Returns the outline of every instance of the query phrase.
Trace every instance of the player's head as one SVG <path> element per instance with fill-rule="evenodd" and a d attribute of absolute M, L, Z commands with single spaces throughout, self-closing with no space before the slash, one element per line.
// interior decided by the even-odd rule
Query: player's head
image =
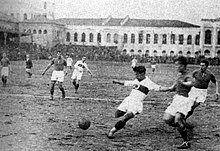
<path fill-rule="evenodd" d="M 82 60 L 83 62 L 86 61 L 86 57 L 82 57 Z"/>
<path fill-rule="evenodd" d="M 3 56 L 4 59 L 6 57 L 6 53 L 4 52 L 2 56 Z"/>
<path fill-rule="evenodd" d="M 61 50 L 57 51 L 57 55 L 60 60 L 61 58 L 61 51 L 59 51 Z"/>
<path fill-rule="evenodd" d="M 175 59 L 175 63 L 177 66 L 178 73 L 179 72 L 184 72 L 186 69 L 188 63 L 186 57 L 182 56 L 180 56 Z"/>
<path fill-rule="evenodd" d="M 31 55 L 27 54 L 26 57 L 29 58 L 30 56 Z"/>
<path fill-rule="evenodd" d="M 146 72 L 146 68 L 143 66 L 137 66 L 133 68 L 133 70 L 135 73 L 136 77 L 138 80 L 139 81 L 143 80 L 145 77 Z"/>
<path fill-rule="evenodd" d="M 207 60 L 201 60 L 200 65 L 200 69 L 202 72 L 206 71 L 207 67 L 208 69 L 209 63 Z"/>

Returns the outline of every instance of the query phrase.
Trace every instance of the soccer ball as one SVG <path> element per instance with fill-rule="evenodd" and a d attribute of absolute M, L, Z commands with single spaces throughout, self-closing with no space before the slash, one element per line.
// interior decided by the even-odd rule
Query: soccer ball
<path fill-rule="evenodd" d="M 80 128 L 84 130 L 86 130 L 90 127 L 91 123 L 90 120 L 83 118 L 78 122 L 79 129 Z"/>

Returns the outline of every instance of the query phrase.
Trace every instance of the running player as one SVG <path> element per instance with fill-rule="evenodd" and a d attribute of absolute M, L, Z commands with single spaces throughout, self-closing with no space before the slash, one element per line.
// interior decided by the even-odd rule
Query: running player
<path fill-rule="evenodd" d="M 3 87 L 6 87 L 7 79 L 9 74 L 10 68 L 10 62 L 8 58 L 7 57 L 6 53 L 3 53 L 3 58 L 1 60 L 1 67 L 2 65 L 1 74 L 2 81 L 3 83 Z"/>
<path fill-rule="evenodd" d="M 31 58 L 30 60 L 30 56 L 28 53 L 26 56 L 26 73 L 28 74 L 28 78 L 31 78 L 32 74 L 31 67 L 32 69 L 33 65 Z"/>
<path fill-rule="evenodd" d="M 135 67 L 137 63 L 137 59 L 135 55 L 131 61 L 132 65 L 131 63 L 131 66 L 133 69 Z"/>
<path fill-rule="evenodd" d="M 186 82 L 190 82 L 193 80 L 192 79 L 187 70 L 187 60 L 185 57 L 181 56 L 180 58 L 179 56 L 175 62 L 177 63 L 178 69 L 177 69 L 179 73 L 178 73 L 176 82 L 169 88 L 165 91 L 176 91 L 176 95 L 174 95 L 172 103 L 171 103 L 165 111 L 163 118 L 163 119 L 165 122 L 167 124 L 171 126 L 177 127 L 177 129 L 181 135 L 184 141 L 181 145 L 176 148 L 181 149 L 183 149 L 190 148 L 190 144 L 188 138 L 186 129 L 186 125 L 185 118 L 193 105 L 193 101 L 190 99 L 189 98 L 188 94 L 191 88 L 191 86 L 188 86 L 182 83 Z"/>
<path fill-rule="evenodd" d="M 75 88 L 75 93 L 78 93 L 79 84 L 81 80 L 83 73 L 84 68 L 89 72 L 92 77 L 92 73 L 85 62 L 86 61 L 86 57 L 83 57 L 82 60 L 77 61 L 74 66 L 74 71 L 73 71 L 71 79 L 72 79 L 72 82 Z"/>
<path fill-rule="evenodd" d="M 115 84 L 118 84 L 126 86 L 132 86 L 132 90 L 129 96 L 124 99 L 117 109 L 115 113 L 115 118 L 118 118 L 123 116 L 123 118 L 117 122 L 113 128 L 112 128 L 107 136 L 111 139 L 112 138 L 114 138 L 114 133 L 115 133 L 121 129 L 126 125 L 126 122 L 133 118 L 134 118 L 135 115 L 140 114 L 143 110 L 143 101 L 146 97 L 149 91 L 150 90 L 154 90 L 158 91 L 161 90 L 165 90 L 168 88 L 160 86 L 151 81 L 146 75 L 146 68 L 143 66 L 137 66 L 132 69 L 134 70 L 136 77 L 136 79 L 132 81 L 123 81 L 113 80 L 114 85 Z"/>
<path fill-rule="evenodd" d="M 217 100 L 219 96 L 218 87 L 218 83 L 213 73 L 208 70 L 209 62 L 206 60 L 202 60 L 200 63 L 200 68 L 199 70 L 195 70 L 192 74 L 194 81 L 190 83 L 193 85 L 189 93 L 189 97 L 194 100 L 194 104 L 191 111 L 188 114 L 186 118 L 187 118 L 193 114 L 194 109 L 200 105 L 200 103 L 204 103 L 206 99 L 207 95 L 207 91 L 210 81 L 215 84 L 216 90 L 216 98 Z"/>
<path fill-rule="evenodd" d="M 151 66 L 152 72 L 155 72 L 156 68 L 156 60 L 157 59 L 153 58 L 150 63 L 151 63 Z"/>
<path fill-rule="evenodd" d="M 51 62 L 46 68 L 42 74 L 43 76 L 49 68 L 53 65 L 54 65 L 54 68 L 55 66 L 53 73 L 52 71 L 51 82 L 50 93 L 51 95 L 50 100 L 53 100 L 53 96 L 54 92 L 55 83 L 58 82 L 58 86 L 62 93 L 62 97 L 64 100 L 65 96 L 65 91 L 62 85 L 64 81 L 64 77 L 67 73 L 66 68 L 67 64 L 65 58 L 64 60 L 61 54 L 61 51 L 58 51 L 57 54 L 58 57 L 53 59 L 52 60 Z"/>

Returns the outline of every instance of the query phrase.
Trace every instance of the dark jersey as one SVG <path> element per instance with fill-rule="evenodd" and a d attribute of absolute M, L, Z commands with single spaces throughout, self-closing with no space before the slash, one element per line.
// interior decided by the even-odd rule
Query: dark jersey
<path fill-rule="evenodd" d="M 10 62 L 8 58 L 3 58 L 2 57 L 1 62 L 2 67 L 8 67 L 10 64 Z"/>
<path fill-rule="evenodd" d="M 191 80 L 191 78 L 188 72 L 184 73 L 183 75 L 183 73 L 179 73 L 176 81 L 175 90 L 176 88 L 176 93 L 183 96 L 188 97 L 188 94 L 191 88 L 191 86 L 187 86 L 182 83 L 182 82 L 186 82 L 190 80 Z"/>
<path fill-rule="evenodd" d="M 214 75 L 208 70 L 207 70 L 203 73 L 202 74 L 201 70 L 197 70 L 193 72 L 193 75 L 192 75 L 195 80 L 194 85 L 195 88 L 203 89 L 207 89 L 210 81 L 213 81 L 211 82 L 216 83 L 216 80 Z"/>
<path fill-rule="evenodd" d="M 31 59 L 27 59 L 29 60 L 26 60 L 26 67 L 27 69 L 31 69 L 33 67 L 33 63 L 32 63 Z"/>
<path fill-rule="evenodd" d="M 55 58 L 51 61 L 51 65 L 55 64 L 53 65 L 55 65 L 54 70 L 59 71 L 63 71 L 65 66 L 67 66 L 66 60 L 65 60 L 61 58 L 62 59 Z"/>

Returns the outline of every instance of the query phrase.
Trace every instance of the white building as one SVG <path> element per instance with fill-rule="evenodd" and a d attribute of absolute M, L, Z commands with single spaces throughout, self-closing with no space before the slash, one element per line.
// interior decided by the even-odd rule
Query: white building
<path fill-rule="evenodd" d="M 19 21 L 23 21 L 28 19 L 32 19 L 37 16 L 44 16 L 49 19 L 54 19 L 55 4 L 53 1 L 43 0 L 36 0 L 33 4 L 33 0 L 31 3 L 29 0 L 1 0 L 0 3 L 0 12 L 2 12 L 17 19 Z"/>
<path fill-rule="evenodd" d="M 220 56 L 220 18 L 215 18 L 217 19 L 202 19 L 201 32 L 201 51 L 202 51 L 201 53 L 209 57 L 215 57 L 216 55 Z"/>
<path fill-rule="evenodd" d="M 181 53 L 184 55 L 194 56 L 196 52 L 200 51 L 200 26 L 199 26 L 184 22 L 175 20 L 152 20 L 136 19 L 132 19 L 128 16 L 125 18 L 112 18 L 110 15 L 108 18 L 92 19 L 93 18 L 85 19 L 73 19 L 69 18 L 59 19 L 58 20 L 66 25 L 67 29 L 66 32 L 66 44 L 89 45 L 113 46 L 117 46 L 121 50 L 129 54 L 138 54 L 142 55 L 146 54 L 151 56 L 154 55 L 162 56 L 163 55 L 175 55 Z"/>

